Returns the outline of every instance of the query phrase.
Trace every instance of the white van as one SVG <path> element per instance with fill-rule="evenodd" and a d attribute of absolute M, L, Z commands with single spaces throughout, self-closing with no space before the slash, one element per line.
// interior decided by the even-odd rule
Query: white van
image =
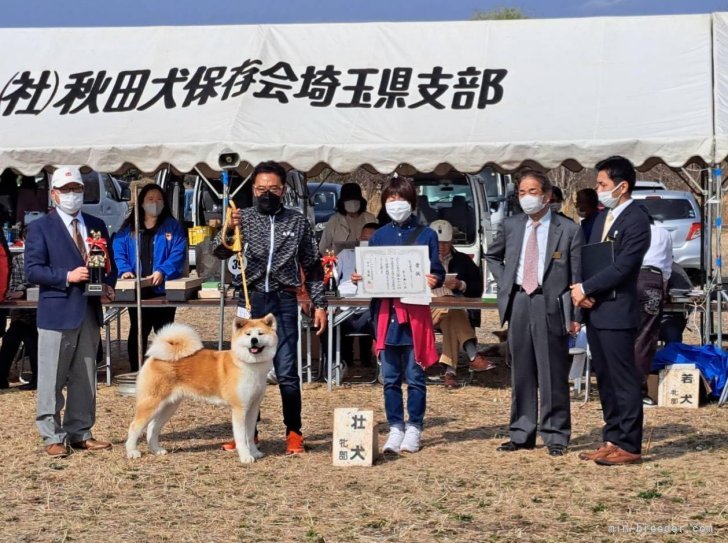
<path fill-rule="evenodd" d="M 488 168 L 477 174 L 464 174 L 452 171 L 445 175 L 429 174 L 415 174 L 413 179 L 418 191 L 417 202 L 417 214 L 423 224 L 428 224 L 438 219 L 448 220 L 454 227 L 453 244 L 458 251 L 469 255 L 483 272 L 485 297 L 494 295 L 493 282 L 488 276 L 484 256 L 496 232 L 498 226 L 509 212 L 508 205 L 513 189 L 510 176 L 500 174 Z"/>
<path fill-rule="evenodd" d="M 82 175 L 84 183 L 84 202 L 82 211 L 103 220 L 110 234 L 117 232 L 129 212 L 128 195 L 124 193 L 123 189 L 118 180 L 106 173 L 91 172 Z"/>

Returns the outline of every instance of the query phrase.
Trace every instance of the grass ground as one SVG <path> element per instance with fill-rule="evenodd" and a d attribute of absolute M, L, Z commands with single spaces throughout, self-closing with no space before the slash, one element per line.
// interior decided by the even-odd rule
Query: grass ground
<path fill-rule="evenodd" d="M 234 454 L 219 451 L 219 444 L 230 437 L 229 413 L 225 409 L 188 401 L 170 422 L 160 441 L 171 453 L 161 458 L 145 454 L 137 461 L 125 459 L 123 443 L 135 400 L 119 395 L 115 387 L 99 387 L 96 435 L 115 443 L 112 452 L 76 453 L 60 461 L 46 457 L 34 426 L 34 393 L 12 389 L 0 394 L 0 541 L 45 542 L 80 541 L 130 542 L 289 541 L 319 542 L 428 541 L 693 541 L 724 540 L 728 531 L 728 507 L 724 483 L 728 468 L 728 420 L 725 409 L 711 405 L 695 410 L 648 409 L 645 418 L 645 461 L 642 465 L 606 468 L 578 460 L 577 453 L 590 448 L 600 440 L 601 414 L 598 400 L 572 403 L 573 436 L 569 455 L 553 459 L 544 448 L 509 454 L 494 451 L 507 437 L 510 389 L 508 371 L 502 366 L 454 393 L 430 385 L 424 447 L 419 454 L 384 459 L 372 468 L 333 468 L 331 458 L 333 408 L 353 406 L 375 410 L 378 420 L 384 421 L 381 387 L 368 385 L 344 386 L 329 393 L 323 384 L 304 385 L 304 429 L 309 450 L 306 455 L 285 458 L 278 388 L 268 386 L 260 428 L 265 459 L 243 467 Z M 177 320 L 195 325 L 209 341 L 216 337 L 216 313 L 180 310 Z M 115 372 L 126 371 L 125 344 L 114 344 Z M 485 330 L 495 329 L 492 313 L 487 313 Z"/>

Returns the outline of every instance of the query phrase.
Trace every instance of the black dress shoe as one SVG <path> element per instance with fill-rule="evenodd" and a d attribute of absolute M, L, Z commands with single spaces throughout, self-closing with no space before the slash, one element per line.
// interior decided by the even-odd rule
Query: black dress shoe
<path fill-rule="evenodd" d="M 532 445 L 523 444 L 519 444 L 509 441 L 501 444 L 497 449 L 497 451 L 502 452 L 514 452 L 518 450 L 529 450 L 535 447 Z"/>
<path fill-rule="evenodd" d="M 567 447 L 563 445 L 553 444 L 555 445 L 548 445 L 548 454 L 553 457 L 564 456 L 566 453 Z"/>

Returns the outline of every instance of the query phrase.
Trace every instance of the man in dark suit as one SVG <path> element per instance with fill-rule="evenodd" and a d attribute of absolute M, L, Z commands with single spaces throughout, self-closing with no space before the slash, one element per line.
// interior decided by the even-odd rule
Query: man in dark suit
<path fill-rule="evenodd" d="M 499 451 L 508 452 L 535 447 L 537 428 L 551 456 L 562 456 L 566 451 L 570 437 L 570 419 L 568 334 L 578 332 L 580 315 L 572 310 L 566 323 L 559 299 L 573 283 L 580 280 L 582 236 L 581 230 L 575 223 L 552 212 L 547 204 L 551 195 L 551 183 L 543 173 L 531 170 L 521 173 L 518 184 L 519 202 L 524 213 L 505 219 L 485 257 L 489 268 L 498 283 L 498 305 L 501 322 L 509 321 L 508 340 L 512 363 L 512 398 L 510 428 L 510 440 L 499 447 Z M 540 394 L 540 419 L 537 398 Z"/>
<path fill-rule="evenodd" d="M 102 321 L 101 301 L 109 301 L 113 296 L 114 272 L 106 274 L 103 297 L 84 295 L 89 273 L 86 263 L 89 250 L 88 238 L 96 231 L 108 242 L 108 233 L 103 221 L 80 212 L 83 201 L 83 181 L 78 167 L 62 166 L 53 173 L 51 194 L 57 210 L 29 224 L 25 255 L 25 268 L 28 281 L 39 285 L 40 289 L 37 314 L 38 336 L 38 351 L 37 426 L 45 444 L 46 453 L 53 457 L 64 457 L 69 454 L 68 443 L 75 449 L 92 450 L 111 449 L 111 443 L 94 439 L 91 432 L 95 419 L 96 383 L 96 358 L 100 337 L 99 331 Z M 64 407 L 63 386 L 67 387 L 63 420 L 60 414 Z"/>
<path fill-rule="evenodd" d="M 603 429 L 603 444 L 597 450 L 579 455 L 582 460 L 593 460 L 601 466 L 640 462 L 643 416 L 641 378 L 636 368 L 634 358 L 635 341 L 640 319 L 637 285 L 643 258 L 650 245 L 650 226 L 648 216 L 630 199 L 636 177 L 634 167 L 626 158 L 614 156 L 597 164 L 597 190 L 599 201 L 609 210 L 597 216 L 589 242 L 609 241 L 613 243 L 614 263 L 605 267 L 595 275 L 581 283 L 572 286 L 573 303 L 586 309 L 587 336 L 592 356 L 592 362 L 597 378 L 605 425 Z"/>

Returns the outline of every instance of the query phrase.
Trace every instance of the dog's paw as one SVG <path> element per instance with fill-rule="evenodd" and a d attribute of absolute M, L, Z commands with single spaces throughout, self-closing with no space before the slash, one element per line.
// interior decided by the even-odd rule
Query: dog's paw
<path fill-rule="evenodd" d="M 140 451 L 138 450 L 129 450 L 131 451 L 127 451 L 127 458 L 132 459 L 140 458 L 142 455 Z"/>
<path fill-rule="evenodd" d="M 155 450 L 152 452 L 156 455 L 166 455 L 168 451 L 167 450 L 162 448 L 159 448 Z"/>
<path fill-rule="evenodd" d="M 266 454 L 257 449 L 253 449 L 252 451 L 251 449 L 251 454 L 256 460 L 259 459 L 263 458 L 265 455 Z"/>
<path fill-rule="evenodd" d="M 249 454 L 245 455 L 241 454 L 240 459 L 241 463 L 246 464 L 254 463 L 255 462 L 255 458 Z"/>

